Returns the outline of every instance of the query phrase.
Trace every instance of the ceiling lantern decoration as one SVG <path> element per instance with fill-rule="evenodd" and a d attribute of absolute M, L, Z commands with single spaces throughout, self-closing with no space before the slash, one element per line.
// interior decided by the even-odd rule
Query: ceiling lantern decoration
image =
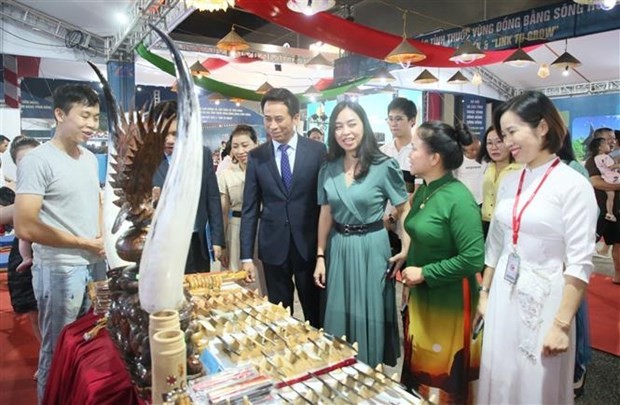
<path fill-rule="evenodd" d="M 221 10 L 226 11 L 230 7 L 235 7 L 235 0 L 185 0 L 186 5 L 189 7 L 193 7 L 201 11 L 216 11 Z"/>
<path fill-rule="evenodd" d="M 335 6 L 335 0 L 289 0 L 287 3 L 287 8 L 295 12 L 302 13 L 306 15 L 311 16 L 315 14 L 329 10 Z"/>
<path fill-rule="evenodd" d="M 438 78 L 431 73 L 431 72 L 426 69 L 425 69 L 414 79 L 414 83 L 421 84 L 429 84 L 438 82 Z"/>
<path fill-rule="evenodd" d="M 401 38 L 401 42 L 384 57 L 384 61 L 391 63 L 398 63 L 404 67 L 408 67 L 412 64 L 424 60 L 427 56 L 413 45 L 407 40 L 406 23 L 407 12 L 403 12 L 403 33 Z"/>
<path fill-rule="evenodd" d="M 516 51 L 507 58 L 503 63 L 515 67 L 524 67 L 530 65 L 535 64 L 535 60 L 521 48 L 519 47 Z"/>
<path fill-rule="evenodd" d="M 469 40 L 465 40 L 449 59 L 451 61 L 457 63 L 470 63 L 485 57 L 485 53 L 483 52 L 470 41 Z"/>
<path fill-rule="evenodd" d="M 250 48 L 250 44 L 244 39 L 236 33 L 234 25 L 233 25 L 230 32 L 224 37 L 217 42 L 216 47 L 221 50 L 230 51 L 242 51 L 246 50 Z"/>

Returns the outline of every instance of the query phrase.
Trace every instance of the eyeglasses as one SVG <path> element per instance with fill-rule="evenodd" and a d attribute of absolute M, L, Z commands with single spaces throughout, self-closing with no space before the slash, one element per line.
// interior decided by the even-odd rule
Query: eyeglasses
<path fill-rule="evenodd" d="M 406 117 L 400 116 L 393 116 L 395 117 L 390 116 L 385 119 L 385 121 L 388 123 L 399 123 L 403 121 L 407 120 Z"/>
<path fill-rule="evenodd" d="M 503 145 L 503 141 L 501 140 L 497 140 L 499 141 L 487 141 L 486 144 L 487 147 L 500 147 Z"/>

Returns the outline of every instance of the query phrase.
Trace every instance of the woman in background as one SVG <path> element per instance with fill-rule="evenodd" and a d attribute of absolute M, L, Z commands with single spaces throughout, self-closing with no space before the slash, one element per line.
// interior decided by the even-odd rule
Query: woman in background
<path fill-rule="evenodd" d="M 395 159 L 389 158 L 380 151 L 366 114 L 362 107 L 355 102 L 346 101 L 338 103 L 331 114 L 328 133 L 328 162 L 320 169 L 318 181 L 318 202 L 321 206 L 318 229 L 317 265 L 314 274 L 315 285 L 326 290 L 324 329 L 336 336 L 346 335 L 348 342 L 358 342 L 358 359 L 374 367 L 380 363 L 395 365 L 399 354 L 399 344 L 394 279 L 389 271 L 391 251 L 387 231 L 383 224 L 383 216 L 388 199 L 397 210 L 400 218 L 406 210 L 408 197 L 401 170 Z M 408 246 L 408 242 L 403 239 L 403 246 Z"/>
<path fill-rule="evenodd" d="M 234 271 L 241 270 L 240 255 L 240 230 L 241 212 L 243 200 L 243 192 L 245 181 L 245 171 L 250 151 L 258 145 L 256 132 L 252 126 L 240 124 L 234 128 L 227 143 L 230 147 L 230 153 L 231 163 L 228 167 L 217 174 L 220 193 L 227 248 L 223 251 L 221 260 L 224 267 Z M 260 277 L 261 271 L 257 271 L 261 292 L 265 292 L 264 277 Z M 261 264 L 255 263 L 259 270 Z"/>
<path fill-rule="evenodd" d="M 484 174 L 482 188 L 483 197 L 482 210 L 481 208 L 483 229 L 485 240 L 488 233 L 489 225 L 491 221 L 495 207 L 498 187 L 505 175 L 512 171 L 519 170 L 522 166 L 514 162 L 509 150 L 504 143 L 503 138 L 499 136 L 495 129 L 491 126 L 486 130 L 478 158 L 478 162 L 487 162 L 488 164 Z"/>
<path fill-rule="evenodd" d="M 573 384 L 575 399 L 583 395 L 587 366 L 591 360 L 592 354 L 590 343 L 590 335 L 588 309 L 586 297 L 584 297 L 575 316 L 576 334 L 576 351 Z M 557 154 L 561 161 L 582 175 L 589 181 L 589 174 L 583 165 L 576 160 L 575 154 L 572 145 L 572 138 L 570 132 L 567 132 L 562 147 Z"/>
<path fill-rule="evenodd" d="M 463 163 L 463 147 L 472 143 L 472 134 L 437 121 L 432 121 L 421 124 L 412 138 L 412 151 L 410 155 L 411 174 L 423 179 L 424 183 L 414 194 L 410 211 L 404 222 L 405 230 L 411 239 L 406 268 L 402 270 L 402 281 L 409 289 L 408 307 L 404 323 L 405 348 L 402 381 L 409 389 L 416 390 L 426 398 L 436 398 L 435 403 L 471 403 L 473 398 L 471 383 L 478 377 L 481 338 L 472 339 L 473 331 L 472 321 L 478 300 L 478 286 L 476 275 L 484 266 L 484 242 L 479 208 L 472 194 L 465 185 L 453 177 L 452 171 Z"/>
<path fill-rule="evenodd" d="M 494 127 L 502 132 L 506 144 L 516 161 L 526 166 L 520 171 L 511 173 L 505 177 L 498 191 L 497 205 L 486 243 L 485 268 L 477 316 L 485 319 L 484 339 L 477 401 L 482 404 L 517 403 L 572 404 L 575 349 L 573 321 L 592 271 L 597 213 L 596 202 L 591 184 L 581 175 L 560 161 L 556 154 L 560 149 L 567 131 L 560 115 L 548 97 L 539 92 L 525 92 L 502 105 L 494 114 Z"/>

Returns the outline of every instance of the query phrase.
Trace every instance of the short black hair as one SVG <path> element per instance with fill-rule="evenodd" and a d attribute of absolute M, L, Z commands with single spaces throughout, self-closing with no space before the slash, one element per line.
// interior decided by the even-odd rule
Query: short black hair
<path fill-rule="evenodd" d="M 603 133 L 610 132 L 615 138 L 615 134 L 614 130 L 608 127 L 603 127 L 596 129 L 593 133 L 593 138 L 598 138 L 603 136 L 605 134 Z"/>
<path fill-rule="evenodd" d="M 393 110 L 401 110 L 407 116 L 408 120 L 415 119 L 417 116 L 417 108 L 415 104 L 411 100 L 401 97 L 394 98 L 389 104 L 387 111 L 388 113 Z"/>
<path fill-rule="evenodd" d="M 150 114 L 152 114 L 155 121 L 156 122 L 162 119 L 168 119 L 173 117 L 177 115 L 178 107 L 177 100 L 167 100 L 159 103 L 153 106 L 151 110 Z"/>
<path fill-rule="evenodd" d="M 88 107 L 100 105 L 99 96 L 92 87 L 82 84 L 67 84 L 57 87 L 53 94 L 53 110 L 60 109 L 67 114 L 68 114 L 74 104 L 81 104 Z"/>
<path fill-rule="evenodd" d="M 458 126 L 455 128 L 440 121 L 428 121 L 421 124 L 417 131 L 418 136 L 424 142 L 430 153 L 438 153 L 441 157 L 444 169 L 449 170 L 454 170 L 460 167 L 464 161 L 463 147 L 471 144 L 473 140 L 472 135 L 466 127 Z"/>
<path fill-rule="evenodd" d="M 6 142 L 4 141 L 10 142 L 10 139 L 7 137 L 3 135 L 0 135 L 0 143 Z"/>
<path fill-rule="evenodd" d="M 9 152 L 12 160 L 16 164 L 16 157 L 18 152 L 27 147 L 34 148 L 38 147 L 40 144 L 40 142 L 34 138 L 29 137 L 21 135 L 14 138 L 10 146 Z"/>
<path fill-rule="evenodd" d="M 548 128 L 548 131 L 543 140 L 542 149 L 554 153 L 558 152 L 561 148 L 565 136 L 567 132 L 567 128 L 555 106 L 545 94 L 539 91 L 527 91 L 507 101 L 495 111 L 493 119 L 494 125 L 497 131 L 502 127 L 500 123 L 502 115 L 509 111 L 515 114 L 532 128 L 536 128 L 544 118 Z"/>
<path fill-rule="evenodd" d="M 285 104 L 288 109 L 289 114 L 292 118 L 299 113 L 300 109 L 300 105 L 299 101 L 295 95 L 289 90 L 284 88 L 273 88 L 263 95 L 260 105 L 261 105 L 261 111 L 264 112 L 264 108 L 265 104 L 269 101 L 277 102 L 281 102 Z"/>

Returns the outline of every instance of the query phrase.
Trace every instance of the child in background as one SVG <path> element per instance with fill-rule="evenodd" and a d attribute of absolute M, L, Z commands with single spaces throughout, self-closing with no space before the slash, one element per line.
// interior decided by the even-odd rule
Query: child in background
<path fill-rule="evenodd" d="M 608 155 L 611 151 L 609 145 L 604 138 L 598 138 L 592 140 L 589 146 L 589 150 L 594 157 L 594 161 L 601 174 L 604 181 L 610 184 L 620 184 L 620 173 L 617 168 L 620 168 L 620 164 L 618 164 Z M 614 191 L 607 191 L 606 211 L 605 219 L 612 222 L 616 222 L 617 218 L 613 213 Z"/>

